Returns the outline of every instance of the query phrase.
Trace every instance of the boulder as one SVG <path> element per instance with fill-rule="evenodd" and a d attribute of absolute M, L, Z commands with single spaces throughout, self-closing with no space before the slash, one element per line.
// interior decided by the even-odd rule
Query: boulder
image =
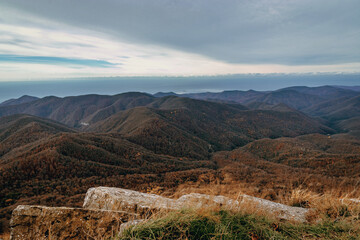
<path fill-rule="evenodd" d="M 184 195 L 176 200 L 177 206 L 182 207 L 202 208 L 213 207 L 219 207 L 230 210 L 239 210 L 247 208 L 249 210 L 257 212 L 261 212 L 267 215 L 269 214 L 280 219 L 290 220 L 300 222 L 305 222 L 307 221 L 306 217 L 310 210 L 311 209 L 307 209 L 298 207 L 293 207 L 263 199 L 243 194 L 244 195 L 239 195 L 238 200 L 234 200 L 224 196 L 213 196 L 202 194 L 194 193 Z"/>
<path fill-rule="evenodd" d="M 92 209 L 115 210 L 127 211 L 137 213 L 143 216 L 150 212 L 161 210 L 175 210 L 189 207 L 196 208 L 216 206 L 232 210 L 239 210 L 245 208 L 252 208 L 259 212 L 272 215 L 281 219 L 297 221 L 302 222 L 306 222 L 306 217 L 310 210 L 308 209 L 298 207 L 294 207 L 246 195 L 240 195 L 237 201 L 224 196 L 213 196 L 195 193 L 184 195 L 176 200 L 171 199 L 152 194 L 148 194 L 130 190 L 117 188 L 98 187 L 89 189 L 85 197 L 84 208 Z"/>
<path fill-rule="evenodd" d="M 120 211 L 112 211 L 62 207 L 51 207 L 37 206 L 19 205 L 13 212 L 11 222 L 10 221 L 11 232 L 10 239 L 15 240 L 19 239 L 23 240 L 38 239 L 36 240 L 47 239 L 107 239 L 116 236 L 120 229 L 121 224 L 138 218 L 138 215 Z"/>
<path fill-rule="evenodd" d="M 177 206 L 181 207 L 182 208 L 200 208 L 219 207 L 224 208 L 230 210 L 238 210 L 240 206 L 238 201 L 229 198 L 224 196 L 212 196 L 204 194 L 192 193 L 191 194 L 187 194 L 182 196 L 178 199 L 176 201 Z"/>
<path fill-rule="evenodd" d="M 263 199 L 247 195 L 240 195 L 239 199 L 242 206 L 246 205 L 245 206 L 249 204 L 252 205 L 260 211 L 267 212 L 265 213 L 270 214 L 280 219 L 282 219 L 300 222 L 307 222 L 307 215 L 313 210 L 299 207 L 294 207 L 283 204 L 278 203 Z"/>
<path fill-rule="evenodd" d="M 139 214 L 142 216 L 150 214 L 155 211 L 162 210 L 172 210 L 177 209 L 176 202 L 172 199 L 162 197 L 158 195 L 152 194 L 148 194 L 126 189 L 106 187 L 98 187 L 94 188 L 90 188 L 87 192 L 84 201 L 83 208 L 90 209 L 114 210 L 119 211 L 125 211 Z"/>

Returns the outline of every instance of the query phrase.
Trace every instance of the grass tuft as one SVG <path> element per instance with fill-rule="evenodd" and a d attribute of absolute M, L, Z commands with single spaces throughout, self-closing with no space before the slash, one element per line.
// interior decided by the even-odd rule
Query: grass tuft
<path fill-rule="evenodd" d="M 355 227 L 358 223 L 356 224 L 342 220 L 335 221 L 328 219 L 317 223 L 309 224 L 302 224 L 286 222 L 280 222 L 275 220 L 271 220 L 265 217 L 242 212 L 233 212 L 221 210 L 203 210 L 184 209 L 184 210 L 165 213 L 152 217 L 145 222 L 127 229 L 119 239 L 124 240 L 147 239 L 185 239 L 183 240 L 198 239 L 206 240 L 215 239 L 247 239 L 251 240 L 264 239 L 360 239 L 360 233 L 359 229 Z"/>

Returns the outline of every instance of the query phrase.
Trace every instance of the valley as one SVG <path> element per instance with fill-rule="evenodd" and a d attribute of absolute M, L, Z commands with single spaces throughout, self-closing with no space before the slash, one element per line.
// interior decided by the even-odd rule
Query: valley
<path fill-rule="evenodd" d="M 206 93 L 186 94 L 164 93 L 151 94 L 134 92 L 112 95 L 86 95 L 61 98 L 52 96 L 41 98 L 26 96 L 19 99 L 13 99 L 0 104 L 0 207 L 1 231 L 7 231 L 11 211 L 19 204 L 41 204 L 49 206 L 80 206 L 87 188 L 98 186 L 120 187 L 167 196 L 179 196 L 184 193 L 195 192 L 218 194 L 233 197 L 240 192 L 283 203 L 296 189 L 310 191 L 316 194 L 332 194 L 338 196 L 360 197 L 359 185 L 360 181 L 360 93 L 358 88 L 344 88 L 332 86 L 318 87 L 293 87 L 272 91 L 226 91 L 219 93 Z"/>

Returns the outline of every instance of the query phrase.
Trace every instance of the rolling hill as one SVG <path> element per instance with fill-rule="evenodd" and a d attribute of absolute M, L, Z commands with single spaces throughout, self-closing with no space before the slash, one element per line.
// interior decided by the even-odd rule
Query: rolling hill
<path fill-rule="evenodd" d="M 341 121 L 338 123 L 338 127 L 344 130 L 351 131 L 360 131 L 360 117 L 354 117 L 352 118 L 351 118 Z"/>
<path fill-rule="evenodd" d="M 51 119 L 62 123 L 72 127 L 80 127 L 82 122 L 90 121 L 92 119 L 99 119 L 104 118 L 118 111 L 148 104 L 155 98 L 148 94 L 138 93 L 133 93 L 126 93 L 112 96 L 100 95 L 88 95 L 60 98 L 51 96 L 27 103 L 0 107 L 0 116 L 6 116 L 23 113 Z"/>
<path fill-rule="evenodd" d="M 261 102 L 252 102 L 246 105 L 246 106 L 250 108 L 250 109 L 259 110 L 271 110 L 276 111 L 294 112 L 298 111 L 290 107 L 283 103 L 276 104 L 272 104 Z"/>
<path fill-rule="evenodd" d="M 210 100 L 218 100 L 244 104 L 252 109 L 259 105 L 259 109 L 265 109 L 272 105 L 284 104 L 294 109 L 303 111 L 305 113 L 314 116 L 320 116 L 320 110 L 322 106 L 331 105 L 331 102 L 343 101 L 345 99 L 350 99 L 359 96 L 359 92 L 357 87 L 327 86 L 313 87 L 299 86 L 295 86 L 272 91 L 256 91 L 252 90 L 246 91 L 225 91 L 217 93 L 198 93 L 186 94 L 164 93 L 155 94 L 156 97 L 172 95 L 183 97 L 187 97 L 195 99 Z M 314 109 L 316 106 L 320 106 L 318 110 Z M 340 109 L 340 105 L 334 108 Z M 323 114 L 322 116 L 327 114 Z"/>
<path fill-rule="evenodd" d="M 244 104 L 254 101 L 258 98 L 261 97 L 267 93 L 265 92 L 256 91 L 252 90 L 244 91 L 235 90 L 233 91 L 225 91 L 218 93 L 213 93 L 209 92 L 205 93 L 197 93 L 187 94 L 177 95 L 179 96 L 203 100 L 216 99 L 224 101 L 229 101 Z"/>
<path fill-rule="evenodd" d="M 276 105 L 281 103 L 298 110 L 301 110 L 305 108 L 313 105 L 323 100 L 321 97 L 304 93 L 299 92 L 295 90 L 286 89 L 282 89 L 280 90 L 271 92 L 264 95 L 255 99 L 256 102 L 260 102 L 270 104 Z"/>
<path fill-rule="evenodd" d="M 360 116 L 360 95 L 354 97 L 345 97 L 339 98 L 332 100 L 326 101 L 316 105 L 310 107 L 304 110 L 307 114 L 314 116 L 318 116 L 323 118 L 334 122 L 336 121 L 348 119 Z"/>
<path fill-rule="evenodd" d="M 5 218 L 9 219 L 12 209 L 19 204 L 35 204 L 66 205 L 80 205 L 84 194 L 88 188 L 98 185 L 109 185 L 140 189 L 144 187 L 150 188 L 154 182 L 161 181 L 172 186 L 177 182 L 192 178 L 195 171 L 204 172 L 200 169 L 215 169 L 215 164 L 208 160 L 201 160 L 157 154 L 143 147 L 128 141 L 117 134 L 85 133 L 78 132 L 54 121 L 26 115 L 13 116 L 0 118 L 1 153 L 0 160 L 0 221 L 6 227 L 8 223 Z M 178 172 L 177 177 L 169 177 L 164 181 L 165 177 L 173 172 Z"/>
<path fill-rule="evenodd" d="M 11 210 L 18 204 L 34 204 L 78 206 L 82 203 L 83 195 L 88 188 L 98 185 L 130 188 L 147 192 L 158 191 L 170 195 L 180 189 L 212 185 L 223 191 L 236 191 L 241 185 L 249 194 L 273 200 L 287 196 L 296 188 L 305 188 L 318 193 L 335 190 L 339 193 L 360 194 L 357 188 L 360 176 L 359 92 L 325 86 L 317 88 L 294 87 L 271 92 L 241 91 L 227 91 L 220 93 L 204 93 L 186 97 L 163 93 L 154 95 L 132 92 L 112 96 L 98 95 L 87 95 L 61 98 L 52 96 L 0 107 L 0 219 L 6 223 Z"/>
<path fill-rule="evenodd" d="M 357 116 L 358 109 L 356 109 L 357 99 L 359 92 L 332 86 L 325 86 L 311 88 L 307 87 L 292 87 L 269 92 L 261 92 L 252 90 L 246 91 L 226 91 L 219 93 L 180 94 L 168 93 L 159 93 L 154 96 L 144 93 L 139 93 L 133 92 L 120 94 L 112 96 L 102 95 L 87 95 L 61 98 L 55 97 L 47 97 L 29 102 L 0 106 L 0 116 L 8 116 L 14 114 L 28 114 L 51 119 L 76 128 L 103 120 L 118 112 L 140 106 L 153 108 L 166 109 L 175 109 L 181 107 L 182 102 L 178 107 L 179 102 L 175 102 L 176 97 L 183 97 L 227 104 L 233 107 L 245 110 L 244 103 L 253 109 L 270 110 L 280 111 L 289 110 L 285 105 L 293 109 L 300 110 L 312 116 L 325 118 L 326 120 L 335 121 Z M 342 105 L 352 105 L 342 112 Z M 191 104 L 190 101 L 187 106 L 189 108 Z M 278 105 L 274 108 L 269 106 Z M 345 114 L 344 118 L 339 116 Z"/>
<path fill-rule="evenodd" d="M 270 200 L 281 201 L 285 197 L 296 193 L 297 190 L 302 191 L 311 191 L 314 193 L 327 193 L 337 197 L 343 197 L 346 195 L 356 197 L 360 196 L 359 186 L 360 176 L 360 141 L 350 135 L 343 134 L 328 136 L 316 134 L 312 134 L 291 138 L 263 139 L 252 142 L 242 147 L 229 151 L 216 152 L 211 159 L 219 166 L 217 175 L 208 176 L 211 178 L 218 178 L 217 183 L 224 187 L 218 190 L 217 194 L 235 194 L 240 185 L 243 191 L 249 194 L 262 197 Z M 180 188 L 191 188 L 194 186 L 191 183 L 185 184 Z M 201 186 L 206 189 L 205 185 Z"/>
<path fill-rule="evenodd" d="M 205 159 L 209 157 L 209 153 L 221 150 L 229 150 L 254 140 L 266 137 L 295 136 L 310 133 L 329 133 L 333 131 L 301 113 L 294 111 L 251 110 L 239 105 L 232 105 L 170 96 L 158 99 L 146 107 L 140 107 L 120 112 L 102 121 L 90 125 L 82 128 L 87 131 L 113 133 L 118 133 L 133 142 L 141 145 L 158 153 L 169 154 L 175 156 L 185 156 Z"/>
<path fill-rule="evenodd" d="M 43 138 L 47 138 L 61 132 L 74 132 L 76 131 L 64 125 L 51 120 L 37 117 L 29 115 L 23 115 L 13 115 L 6 117 L 0 118 L 0 159 L 3 159 L 3 155 L 8 152 L 15 148 L 26 144 L 31 143 Z"/>
<path fill-rule="evenodd" d="M 281 90 L 293 90 L 298 92 L 301 93 L 312 95 L 320 97 L 324 99 L 333 99 L 343 97 L 354 97 L 358 95 L 360 95 L 354 90 L 356 89 L 346 89 L 338 87 L 332 86 L 309 87 L 303 86 L 295 86 L 293 87 L 284 88 Z"/>
<path fill-rule="evenodd" d="M 21 97 L 16 99 L 10 99 L 1 103 L 0 104 L 0 108 L 1 106 L 5 106 L 18 105 L 19 104 L 32 102 L 39 99 L 39 98 L 31 96 L 25 95 Z"/>

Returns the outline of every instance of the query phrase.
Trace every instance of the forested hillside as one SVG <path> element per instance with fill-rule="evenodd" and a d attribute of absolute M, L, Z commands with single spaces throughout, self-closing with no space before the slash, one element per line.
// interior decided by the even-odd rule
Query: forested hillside
<path fill-rule="evenodd" d="M 183 95 L 167 94 L 126 93 L 112 96 L 98 95 L 88 95 L 62 98 L 56 97 L 32 98 L 25 102 L 12 100 L 12 104 L 1 104 L 0 109 L 0 214 L 3 230 L 7 228 L 11 210 L 19 204 L 34 204 L 80 206 L 85 192 L 89 187 L 102 185 L 127 188 L 176 196 L 179 191 L 212 191 L 218 194 L 233 194 L 240 190 L 253 195 L 281 202 L 293 189 L 302 188 L 318 193 L 333 192 L 359 198 L 360 167 L 359 92 L 340 88 L 326 86 L 317 88 L 295 87 L 272 92 L 240 91 L 231 91 L 220 93 L 204 93 Z"/>

